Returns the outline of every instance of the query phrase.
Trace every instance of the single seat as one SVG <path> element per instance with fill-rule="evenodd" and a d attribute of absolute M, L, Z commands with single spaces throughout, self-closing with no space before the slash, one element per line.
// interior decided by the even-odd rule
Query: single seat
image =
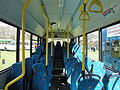
<path fill-rule="evenodd" d="M 49 90 L 49 84 L 48 80 L 47 71 L 44 64 L 40 63 L 36 63 L 38 64 L 34 64 L 33 67 L 33 73 L 34 71 L 33 78 L 32 89 L 35 90 Z"/>
<path fill-rule="evenodd" d="M 108 81 L 107 85 L 106 90 L 120 90 L 120 74 L 118 73 L 114 73 L 108 76 Z"/>
<path fill-rule="evenodd" d="M 102 90 L 101 86 L 102 88 L 103 86 L 103 84 L 97 79 L 92 78 L 88 79 L 83 79 L 83 80 L 79 82 L 78 89 L 79 90 Z"/>
<path fill-rule="evenodd" d="M 52 56 L 49 56 L 48 61 L 47 73 L 49 78 L 49 81 L 51 81 L 53 76 L 52 74 L 53 70 L 53 61 L 51 57 Z M 41 63 L 45 65 L 46 65 L 46 57 L 45 56 L 40 59 L 40 63 Z"/>
<path fill-rule="evenodd" d="M 26 66 L 25 70 L 26 68 L 25 72 L 26 71 L 25 75 L 26 85 L 26 90 L 31 90 L 32 88 L 32 79 L 33 73 L 32 66 L 34 63 L 34 62 L 33 58 L 26 58 L 25 61 L 25 66 L 26 64 L 25 68 Z"/>
<path fill-rule="evenodd" d="M 72 68 L 71 81 L 71 90 L 77 90 L 78 86 L 78 80 L 81 75 L 82 71 L 82 63 L 80 62 L 76 63 L 75 62 L 73 69 Z"/>
<path fill-rule="evenodd" d="M 34 54 L 32 57 L 32 58 L 34 62 L 32 63 L 36 64 L 34 63 L 39 63 L 40 61 L 39 60 L 41 56 L 37 54 Z"/>
<path fill-rule="evenodd" d="M 12 65 L 12 69 L 10 74 L 8 78 L 7 79 L 7 83 L 18 77 L 20 75 L 21 75 L 22 72 L 21 67 L 22 64 L 20 63 L 16 63 Z M 23 90 L 23 85 L 26 83 L 23 83 L 23 78 L 19 80 L 13 84 L 9 87 L 9 90 Z"/>
<path fill-rule="evenodd" d="M 103 63 L 99 61 L 95 62 L 93 62 L 93 68 L 92 73 L 100 76 L 101 77 L 101 81 L 102 80 L 106 73 L 104 66 L 104 63 Z"/>
<path fill-rule="evenodd" d="M 67 77 L 71 74 L 72 70 L 74 64 L 78 62 L 79 61 L 75 58 L 73 57 L 71 58 L 70 58 L 66 69 L 67 73 Z"/>
<path fill-rule="evenodd" d="M 118 71 L 120 71 L 120 61 L 117 61 L 113 66 L 114 69 Z"/>

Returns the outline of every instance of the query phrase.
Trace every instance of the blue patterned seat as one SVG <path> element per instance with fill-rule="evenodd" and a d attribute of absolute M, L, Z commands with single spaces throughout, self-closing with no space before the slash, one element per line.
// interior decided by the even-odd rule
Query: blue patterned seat
<path fill-rule="evenodd" d="M 114 65 L 114 69 L 118 71 L 120 71 L 120 61 L 117 61 Z"/>
<path fill-rule="evenodd" d="M 49 62 L 48 63 L 47 72 L 49 79 L 50 82 L 52 80 L 52 76 L 54 75 L 52 75 L 53 69 L 53 62 L 51 61 L 53 61 L 50 55 L 48 59 Z M 46 57 L 45 56 L 40 59 L 40 63 L 44 64 L 45 66 L 46 62 Z"/>
<path fill-rule="evenodd" d="M 83 80 L 79 82 L 78 89 L 79 90 L 102 90 L 103 83 L 102 83 L 97 79 L 92 78 L 88 79 L 83 79 Z"/>
<path fill-rule="evenodd" d="M 31 90 L 32 88 L 32 74 L 33 76 L 32 66 L 34 63 L 34 62 L 33 58 L 27 58 L 25 59 L 25 63 L 26 67 L 25 65 L 26 69 L 25 71 L 26 71 L 25 75 L 26 85 L 26 90 Z"/>
<path fill-rule="evenodd" d="M 72 57 L 69 59 L 69 61 L 66 69 L 67 73 L 67 77 L 71 74 L 72 70 L 74 64 L 78 62 L 78 60 L 76 58 Z"/>
<path fill-rule="evenodd" d="M 34 62 L 34 64 L 37 63 L 41 62 L 39 61 L 40 57 L 40 55 L 36 54 L 35 54 L 32 56 L 32 58 Z"/>
<path fill-rule="evenodd" d="M 120 90 L 120 74 L 116 73 L 112 73 L 114 74 L 109 75 L 108 82 L 106 86 L 106 90 Z"/>
<path fill-rule="evenodd" d="M 7 83 L 18 77 L 20 74 L 21 76 L 22 71 L 21 66 L 23 64 L 19 63 L 16 63 L 12 65 L 12 69 L 10 74 L 8 78 L 7 79 Z M 23 78 L 13 84 L 9 87 L 9 90 L 23 90 L 23 86 L 24 82 L 23 84 Z"/>
<path fill-rule="evenodd" d="M 40 63 L 36 63 L 38 64 L 34 64 L 33 67 L 33 73 L 34 71 L 33 78 L 32 89 L 35 90 L 49 90 L 49 85 L 48 80 L 47 71 L 44 64 Z"/>
<path fill-rule="evenodd" d="M 73 69 L 72 68 L 71 81 L 71 90 L 77 90 L 78 86 L 78 80 L 81 75 L 82 71 L 82 63 L 80 62 L 76 63 L 75 62 Z"/>

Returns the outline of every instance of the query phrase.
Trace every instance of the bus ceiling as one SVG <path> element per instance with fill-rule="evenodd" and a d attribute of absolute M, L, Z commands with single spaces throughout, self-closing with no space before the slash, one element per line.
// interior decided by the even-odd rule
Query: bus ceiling
<path fill-rule="evenodd" d="M 31 0 L 31 2 L 27 9 L 26 16 L 26 27 L 25 27 L 28 31 L 33 33 L 39 36 L 43 37 L 45 34 L 45 19 L 42 15 L 42 14 L 40 10 L 40 5 L 44 5 L 46 15 L 48 16 L 50 24 L 52 24 L 53 33 L 54 32 L 58 32 L 57 35 L 62 32 L 65 32 L 65 30 L 67 26 L 70 22 L 71 18 L 73 18 L 73 23 L 71 27 L 70 28 L 70 32 L 74 37 L 82 35 L 82 23 L 78 18 L 80 14 L 80 10 L 79 8 L 83 3 L 84 0 Z M 110 24 L 116 22 L 120 20 L 119 13 L 120 15 L 120 0 L 96 0 L 98 1 L 100 1 L 103 6 L 103 11 L 100 13 L 96 13 L 88 12 L 91 18 L 89 22 L 87 22 L 86 32 L 89 32 L 100 28 Z M 0 0 L 0 20 L 3 20 L 15 25 L 16 26 L 21 27 L 21 12 L 22 8 L 26 1 L 27 0 Z M 89 4 L 93 1 L 95 1 L 95 0 L 89 0 L 87 7 L 86 7 L 89 11 L 93 9 L 94 9 L 96 10 L 100 8 L 96 5 Z M 88 7 L 91 6 L 91 8 Z"/>

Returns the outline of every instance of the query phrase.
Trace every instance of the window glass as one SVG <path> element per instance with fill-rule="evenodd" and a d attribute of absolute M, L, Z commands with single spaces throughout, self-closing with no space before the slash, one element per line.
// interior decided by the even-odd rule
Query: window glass
<path fill-rule="evenodd" d="M 32 52 L 33 54 L 36 50 L 37 46 L 37 36 L 33 35 L 32 40 Z"/>
<path fill-rule="evenodd" d="M 30 33 L 26 32 L 25 33 L 25 58 L 30 57 Z M 20 61 L 22 61 L 22 30 L 20 30 Z"/>
<path fill-rule="evenodd" d="M 110 53 L 110 41 L 106 41 L 106 53 Z"/>
<path fill-rule="evenodd" d="M 112 57 L 116 58 L 120 58 L 120 40 L 113 40 L 112 43 Z"/>
<path fill-rule="evenodd" d="M 120 71 L 119 63 L 118 65 L 117 62 L 120 61 L 120 24 L 118 24 L 102 29 L 102 60 L 105 64 L 107 66 Z"/>
<path fill-rule="evenodd" d="M 2 22 L 0 22 L 0 71 L 9 67 L 16 62 L 16 38 L 17 28 L 14 27 L 9 25 Z"/>
<path fill-rule="evenodd" d="M 100 32 L 97 31 L 93 32 L 89 34 L 87 34 L 87 39 L 88 45 L 87 43 L 88 46 L 87 47 L 88 57 L 93 60 L 96 61 L 100 60 L 99 59 L 99 33 Z"/>
<path fill-rule="evenodd" d="M 83 51 L 82 46 L 83 48 L 83 36 L 81 37 L 79 37 L 79 41 L 78 41 L 81 48 L 81 51 Z"/>

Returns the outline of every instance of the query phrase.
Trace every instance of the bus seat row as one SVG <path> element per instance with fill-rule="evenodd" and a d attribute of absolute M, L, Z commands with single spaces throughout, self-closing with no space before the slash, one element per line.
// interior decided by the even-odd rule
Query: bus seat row
<path fill-rule="evenodd" d="M 33 56 L 25 59 L 26 68 L 25 66 L 26 71 L 25 69 L 26 74 L 25 74 L 24 78 L 23 78 L 15 83 L 9 87 L 9 90 L 24 90 L 22 89 L 29 90 L 49 90 L 49 86 L 52 79 L 53 63 L 54 60 L 53 59 L 50 55 L 48 60 L 49 62 L 49 63 L 47 67 L 45 65 L 46 56 L 41 54 L 42 53 L 41 51 L 43 50 L 40 50 L 44 47 L 42 46 L 38 46 L 38 48 L 36 48 L 36 52 L 32 55 Z M 9 82 L 21 74 L 22 70 L 21 69 L 21 64 L 22 66 L 21 62 L 17 63 L 16 63 L 12 65 L 11 73 L 10 74 L 7 80 L 7 84 Z M 45 50 L 44 51 L 45 53 Z"/>
<path fill-rule="evenodd" d="M 71 90 L 89 90 L 87 89 L 92 90 L 119 90 L 120 88 L 120 75 L 119 73 L 113 77 L 112 76 L 114 76 L 112 74 L 115 72 L 109 71 L 108 72 L 106 68 L 105 70 L 104 64 L 102 62 L 98 61 L 93 61 L 88 57 L 85 58 L 85 69 L 86 67 L 85 75 L 85 79 L 81 78 L 82 76 L 83 78 L 82 73 L 82 69 L 81 71 L 82 64 L 81 66 L 82 59 L 82 55 L 80 46 L 78 49 L 78 46 L 75 44 L 73 44 L 71 51 L 72 49 L 71 54 L 72 52 L 73 56 L 69 58 L 66 57 L 66 53 L 65 52 L 67 51 L 63 51 L 64 59 L 65 68 L 66 70 L 69 69 L 69 73 L 68 71 L 66 74 L 68 78 L 68 83 L 70 84 Z M 72 57 L 76 58 L 73 63 L 71 59 L 72 59 L 74 58 Z M 117 63 L 116 61 L 116 64 L 120 64 L 119 60 Z M 116 67 L 114 68 L 119 68 L 115 66 L 119 66 L 119 65 L 114 66 Z M 64 48 L 63 46 L 63 50 L 65 50 Z M 67 73 L 69 74 L 71 75 L 67 75 Z M 113 78 L 110 78 L 110 74 L 111 76 L 111 77 Z M 77 59 L 77 63 L 76 60 L 77 58 L 78 60 Z M 71 65 L 71 66 L 69 65 L 70 63 Z M 73 46 L 74 48 L 72 48 Z"/>

